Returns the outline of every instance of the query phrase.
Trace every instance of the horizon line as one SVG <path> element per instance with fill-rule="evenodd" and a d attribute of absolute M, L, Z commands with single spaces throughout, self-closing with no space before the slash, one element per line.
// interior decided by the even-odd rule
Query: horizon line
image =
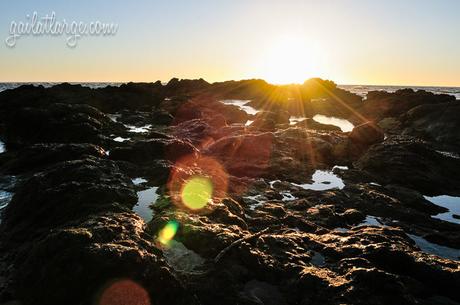
<path fill-rule="evenodd" d="M 75 84 L 102 84 L 100 83 L 109 84 L 116 84 L 139 83 L 154 83 L 159 81 L 163 84 L 167 84 L 171 80 L 175 78 L 182 80 L 198 80 L 202 79 L 210 84 L 220 83 L 230 81 L 238 81 L 259 80 L 263 80 L 269 84 L 277 86 L 294 85 L 302 85 L 302 83 L 285 83 L 283 84 L 271 83 L 262 78 L 249 78 L 234 80 L 236 79 L 231 79 L 227 80 L 210 82 L 203 78 L 185 78 L 173 77 L 166 81 L 159 80 L 151 81 L 65 81 L 67 80 L 61 81 L 0 81 L 0 83 L 19 83 L 40 84 L 47 83 L 60 84 L 64 83 Z M 320 79 L 333 81 L 337 86 L 364 86 L 387 87 L 430 87 L 453 88 L 460 88 L 460 84 L 451 86 L 449 85 L 422 85 L 410 84 L 412 85 L 404 84 L 372 84 L 358 83 L 354 84 L 348 83 L 338 83 L 334 81 L 329 79 L 324 79 L 322 78 Z M 313 78 L 309 78 L 304 81 L 306 81 Z"/>

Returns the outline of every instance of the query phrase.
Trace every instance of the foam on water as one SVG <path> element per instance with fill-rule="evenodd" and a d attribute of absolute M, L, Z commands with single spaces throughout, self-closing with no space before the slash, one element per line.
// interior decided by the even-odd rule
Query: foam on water
<path fill-rule="evenodd" d="M 343 132 L 347 132 L 351 131 L 354 127 L 354 125 L 349 121 L 345 119 L 334 117 L 322 115 L 318 114 L 313 117 L 313 121 L 314 120 L 322 124 L 327 124 L 336 126 L 340 128 Z"/>

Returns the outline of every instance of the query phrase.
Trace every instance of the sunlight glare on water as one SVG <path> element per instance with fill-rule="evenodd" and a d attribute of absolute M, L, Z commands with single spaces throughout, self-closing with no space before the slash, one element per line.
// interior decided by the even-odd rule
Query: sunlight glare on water
<path fill-rule="evenodd" d="M 260 111 L 246 104 L 251 101 L 249 100 L 222 100 L 221 102 L 227 105 L 233 105 L 238 107 L 245 112 L 250 115 L 254 115 L 258 113 Z"/>
<path fill-rule="evenodd" d="M 313 121 L 314 120 L 320 123 L 325 124 L 333 125 L 339 127 L 343 132 L 347 132 L 351 131 L 354 127 L 354 125 L 349 121 L 345 119 L 338 118 L 321 115 L 318 114 L 313 117 Z"/>

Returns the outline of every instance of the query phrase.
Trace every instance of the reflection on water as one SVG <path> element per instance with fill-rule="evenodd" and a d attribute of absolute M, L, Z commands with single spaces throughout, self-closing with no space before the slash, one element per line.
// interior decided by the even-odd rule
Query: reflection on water
<path fill-rule="evenodd" d="M 119 142 L 129 141 L 131 139 L 129 138 L 117 137 L 113 139 L 114 141 Z"/>
<path fill-rule="evenodd" d="M 121 116 L 120 114 L 107 114 L 107 115 L 113 122 L 117 122 L 118 120 Z"/>
<path fill-rule="evenodd" d="M 325 260 L 324 256 L 320 253 L 319 252 L 313 251 L 313 255 L 310 262 L 313 265 L 319 267 L 323 267 L 325 264 Z"/>
<path fill-rule="evenodd" d="M 137 204 L 133 207 L 133 211 L 135 212 L 145 220 L 145 222 L 149 222 L 152 218 L 153 216 L 153 212 L 150 206 L 153 203 L 155 203 L 159 196 L 156 192 L 158 189 L 158 187 L 152 187 L 145 190 L 137 192 L 138 200 Z"/>
<path fill-rule="evenodd" d="M 0 141 L 0 153 L 2 153 L 6 151 L 5 145 L 4 142 Z"/>
<path fill-rule="evenodd" d="M 230 99 L 232 100 L 222 100 L 221 102 L 227 105 L 233 105 L 238 107 L 245 112 L 250 115 L 254 115 L 258 113 L 260 111 L 246 104 L 251 101 L 249 100 L 236 100 Z"/>
<path fill-rule="evenodd" d="M 351 131 L 354 127 L 354 125 L 349 121 L 348 120 L 339 118 L 326 116 L 324 115 L 318 115 L 320 114 L 313 116 L 313 120 L 314 120 L 320 123 L 325 124 L 334 125 L 340 128 L 343 132 L 347 132 Z"/>
<path fill-rule="evenodd" d="M 0 215 L 1 215 L 2 210 L 10 203 L 13 197 L 14 193 L 13 193 L 16 182 L 17 181 L 15 176 L 0 176 Z M 1 223 L 1 219 L 0 217 L 0 221 Z"/>
<path fill-rule="evenodd" d="M 416 244 L 421 250 L 427 253 L 433 254 L 444 258 L 455 260 L 460 260 L 460 249 L 456 249 L 444 246 L 439 245 L 432 243 L 421 237 L 416 235 L 408 234 L 408 235 Z"/>
<path fill-rule="evenodd" d="M 446 195 L 437 196 L 433 197 L 424 196 L 427 200 L 437 205 L 448 209 L 449 211 L 432 216 L 434 218 L 435 218 L 450 222 L 460 224 L 460 219 L 453 218 L 453 215 L 460 215 L 460 197 L 455 197 Z"/>
<path fill-rule="evenodd" d="M 454 152 L 442 151 L 437 150 L 435 151 L 442 155 L 448 157 L 456 159 L 460 159 L 460 155 Z"/>
<path fill-rule="evenodd" d="M 331 169 L 334 170 L 336 169 L 341 170 L 347 170 L 349 169 L 348 166 L 344 166 L 336 165 Z"/>
<path fill-rule="evenodd" d="M 383 226 L 379 219 L 377 217 L 369 215 L 367 215 L 365 219 L 359 226 Z"/>
<path fill-rule="evenodd" d="M 299 116 L 290 116 L 289 120 L 290 124 L 290 125 L 294 125 L 299 122 L 303 121 L 307 118 Z"/>
<path fill-rule="evenodd" d="M 281 192 L 280 194 L 283 196 L 282 201 L 292 201 L 298 199 L 298 198 L 293 195 L 289 192 Z"/>
<path fill-rule="evenodd" d="M 124 125 L 128 128 L 128 132 L 137 133 L 148 133 L 152 126 L 153 125 L 149 124 L 144 126 L 138 127 L 131 125 Z"/>
<path fill-rule="evenodd" d="M 254 121 L 255 120 L 247 120 L 247 123 L 246 121 L 245 126 L 247 126 L 251 125 Z"/>
<path fill-rule="evenodd" d="M 7 206 L 11 200 L 13 196 L 13 193 L 7 191 L 1 190 L 0 191 L 0 210 L 1 210 Z"/>
<path fill-rule="evenodd" d="M 460 99 L 460 87 L 437 87 L 415 86 L 390 86 L 368 85 L 338 85 L 339 88 L 346 90 L 359 95 L 366 98 L 368 91 L 379 91 L 394 92 L 398 90 L 403 89 L 409 88 L 415 91 L 419 90 L 423 90 L 437 94 L 447 94 L 456 96 L 456 100 Z"/>
<path fill-rule="evenodd" d="M 263 206 L 263 205 L 267 200 L 264 196 L 260 195 L 256 195 L 252 196 L 247 196 L 243 197 L 243 199 L 245 202 L 245 203 L 249 204 L 249 209 L 253 211 L 254 210 L 258 207 Z"/>
<path fill-rule="evenodd" d="M 147 182 L 147 180 L 141 177 L 136 178 L 132 179 L 133 184 L 136 185 L 137 185 Z"/>
<path fill-rule="evenodd" d="M 293 183 L 293 185 L 309 190 L 314 190 L 319 191 L 332 189 L 336 188 L 339 189 L 343 189 L 345 185 L 342 179 L 331 172 L 333 171 L 316 170 L 312 176 L 313 184 L 297 184 Z"/>

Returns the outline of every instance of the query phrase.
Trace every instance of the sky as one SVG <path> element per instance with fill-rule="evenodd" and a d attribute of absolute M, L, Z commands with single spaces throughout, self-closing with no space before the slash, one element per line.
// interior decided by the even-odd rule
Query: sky
<path fill-rule="evenodd" d="M 161 1 L 133 0 L 129 1 L 107 0 L 45 1 L 3 1 L 0 5 L 0 82 L 59 81 L 87 82 L 166 81 L 173 77 L 184 78 L 203 78 L 210 82 L 234 79 L 262 78 L 274 83 L 300 82 L 311 77 L 330 79 L 340 84 L 460 86 L 460 1 L 450 0 L 361 1 L 357 0 L 284 1 L 264 0 L 177 0 Z M 11 22 L 26 22 L 35 11 L 40 18 L 55 12 L 57 21 L 92 23 L 97 21 L 118 24 L 118 30 L 114 36 L 85 36 L 78 39 L 75 48 L 67 46 L 67 35 L 24 35 L 18 38 L 14 47 L 7 46 L 5 39 L 10 36 Z"/>

